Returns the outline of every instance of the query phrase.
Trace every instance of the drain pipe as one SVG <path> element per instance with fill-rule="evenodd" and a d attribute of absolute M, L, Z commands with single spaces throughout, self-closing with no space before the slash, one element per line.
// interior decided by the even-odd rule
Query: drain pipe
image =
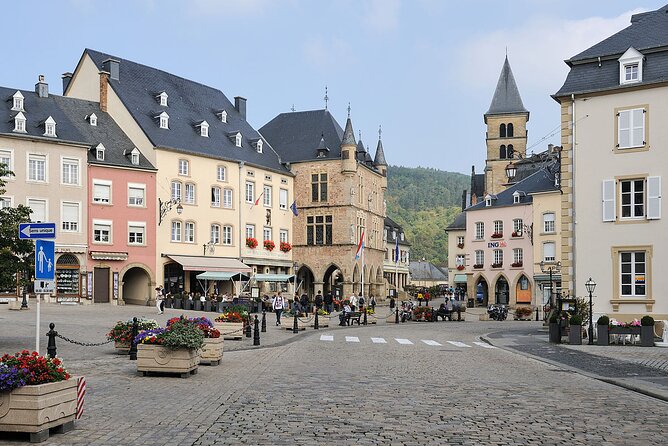
<path fill-rule="evenodd" d="M 576 212 L 575 176 L 576 172 L 575 154 L 576 142 L 576 103 L 574 94 L 571 94 L 572 108 L 572 116 L 571 120 L 572 128 L 572 145 L 571 170 L 572 168 L 571 181 L 572 209 L 572 224 L 573 228 L 572 239 L 572 250 L 571 248 L 572 256 L 571 264 L 572 270 L 573 296 L 577 296 L 576 277 L 576 227 L 577 223 Z"/>

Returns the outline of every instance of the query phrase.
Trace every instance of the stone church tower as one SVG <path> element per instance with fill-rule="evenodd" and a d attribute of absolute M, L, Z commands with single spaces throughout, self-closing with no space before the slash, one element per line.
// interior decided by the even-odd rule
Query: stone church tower
<path fill-rule="evenodd" d="M 518 159 L 526 155 L 527 137 L 527 123 L 529 119 L 529 113 L 524 106 L 508 60 L 506 56 L 492 101 L 488 111 L 484 115 L 484 121 L 487 126 L 486 139 L 487 152 L 485 174 L 485 194 L 497 194 L 506 187 L 507 180 L 505 168 L 512 158 Z"/>

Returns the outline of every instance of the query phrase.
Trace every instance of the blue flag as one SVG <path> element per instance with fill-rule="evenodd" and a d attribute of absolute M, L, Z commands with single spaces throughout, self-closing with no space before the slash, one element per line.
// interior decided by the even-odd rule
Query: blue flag
<path fill-rule="evenodd" d="M 298 216 L 298 210 L 296 205 L 296 201 L 293 201 L 292 206 L 291 204 L 290 208 L 295 216 Z"/>
<path fill-rule="evenodd" d="M 398 241 L 399 239 L 397 236 L 395 239 L 395 263 L 398 263 L 399 261 L 399 245 Z"/>

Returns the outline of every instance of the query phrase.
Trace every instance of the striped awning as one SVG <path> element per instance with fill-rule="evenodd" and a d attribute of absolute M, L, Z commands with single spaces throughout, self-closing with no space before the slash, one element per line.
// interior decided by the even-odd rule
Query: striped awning
<path fill-rule="evenodd" d="M 455 274 L 454 279 L 454 283 L 466 283 L 467 281 L 467 275 L 465 274 Z"/>
<path fill-rule="evenodd" d="M 180 255 L 174 255 L 168 254 L 167 257 L 182 265 L 184 271 L 226 272 L 235 273 L 251 273 L 252 268 L 235 258 L 213 257 L 188 256 Z"/>
<path fill-rule="evenodd" d="M 290 281 L 294 279 L 294 275 L 282 274 L 256 274 L 254 277 L 256 281 L 261 282 L 285 282 Z"/>
<path fill-rule="evenodd" d="M 246 275 L 241 273 L 227 272 L 221 272 L 209 271 L 197 275 L 196 278 L 200 280 L 217 280 L 221 281 L 246 279 L 249 277 Z"/>

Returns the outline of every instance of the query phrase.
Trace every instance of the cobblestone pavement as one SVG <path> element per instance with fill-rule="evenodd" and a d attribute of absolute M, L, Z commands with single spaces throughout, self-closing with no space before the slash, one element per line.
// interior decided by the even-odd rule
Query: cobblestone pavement
<path fill-rule="evenodd" d="M 85 413 L 73 432 L 53 436 L 44 444 L 63 445 L 146 445 L 282 444 L 497 445 L 632 445 L 661 443 L 668 420 L 667 403 L 502 349 L 480 342 L 481 335 L 495 331 L 540 326 L 534 323 L 475 322 L 425 324 L 413 323 L 340 328 L 317 331 L 310 329 L 297 335 L 271 327 L 265 337 L 275 340 L 273 347 L 256 350 L 226 351 L 220 367 L 199 367 L 199 373 L 186 379 L 136 376 L 136 365 L 123 356 L 112 354 L 109 347 L 69 347 L 58 351 L 73 372 L 86 374 L 88 385 Z M 63 333 L 67 330 L 103 337 L 110 323 L 130 310 L 110 307 L 104 316 L 79 307 L 65 310 L 50 309 Z M 31 334 L 24 315 L 0 310 L 0 351 Z M 4 436 L 0 443 L 8 445 L 25 445 L 23 438 Z"/>

